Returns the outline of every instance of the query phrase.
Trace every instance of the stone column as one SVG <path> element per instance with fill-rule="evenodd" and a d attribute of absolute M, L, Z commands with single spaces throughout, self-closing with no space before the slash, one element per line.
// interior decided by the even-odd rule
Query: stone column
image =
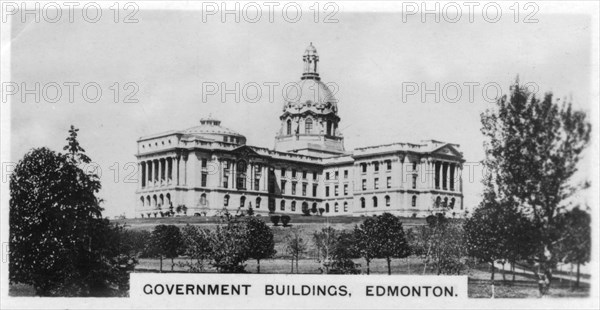
<path fill-rule="evenodd" d="M 158 182 L 158 178 L 159 170 L 158 160 L 154 159 L 153 162 L 153 167 L 154 171 L 153 176 L 153 185 L 156 186 L 157 186 Z"/>
<path fill-rule="evenodd" d="M 445 164 L 446 178 L 446 190 L 449 190 L 450 174 L 450 163 L 446 162 Z"/>
<path fill-rule="evenodd" d="M 141 188 L 145 188 L 147 186 L 146 177 L 146 164 L 143 160 L 140 165 L 141 166 L 140 175 L 140 181 Z"/>
<path fill-rule="evenodd" d="M 435 179 L 435 168 L 433 160 L 430 157 L 428 160 L 428 188 L 431 189 L 435 189 L 434 185 Z"/>
<path fill-rule="evenodd" d="M 142 178 L 137 179 L 139 180 L 138 185 L 138 190 L 142 189 L 143 188 L 142 184 L 143 186 L 143 180 L 141 180 Z M 140 174 L 144 174 L 142 172 L 142 165 L 139 161 L 138 164 L 138 171 Z"/>
<path fill-rule="evenodd" d="M 150 184 L 151 166 L 151 165 L 150 161 L 146 160 L 145 163 L 145 184 L 146 188 L 147 188 L 151 186 Z"/>
<path fill-rule="evenodd" d="M 163 185 L 163 187 L 166 183 L 167 177 L 167 165 L 166 158 L 162 158 L 161 161 L 161 185 Z M 164 205 L 164 202 L 163 203 Z"/>
<path fill-rule="evenodd" d="M 167 184 L 172 184 L 173 178 L 173 170 L 172 163 L 173 165 L 172 157 L 168 156 L 170 157 L 167 157 Z"/>
<path fill-rule="evenodd" d="M 183 162 L 182 160 L 183 166 L 183 177 L 182 182 L 184 186 L 187 186 L 188 182 L 187 177 L 188 179 L 188 163 L 187 165 L 189 154 L 185 154 L 184 156 L 183 154 Z"/>
<path fill-rule="evenodd" d="M 231 180 L 229 183 L 230 189 L 236 189 L 236 185 L 237 179 L 236 181 L 237 164 L 237 160 L 233 160 L 230 166 L 230 176 Z"/>
<path fill-rule="evenodd" d="M 180 155 L 176 156 L 176 185 L 179 186 L 180 184 Z"/>
<path fill-rule="evenodd" d="M 435 160 L 432 161 L 433 169 L 433 188 L 436 189 L 437 189 L 436 182 L 436 180 L 439 180 L 439 174 L 438 172 L 437 165 L 437 161 Z M 439 185 L 439 181 L 438 182 L 438 187 Z"/>

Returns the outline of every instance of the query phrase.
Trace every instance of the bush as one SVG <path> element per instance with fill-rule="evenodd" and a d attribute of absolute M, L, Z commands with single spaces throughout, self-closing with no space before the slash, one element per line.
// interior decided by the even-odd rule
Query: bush
<path fill-rule="evenodd" d="M 288 224 L 291 220 L 290 216 L 286 215 L 283 215 L 279 218 L 281 218 L 281 221 L 284 227 L 288 226 Z"/>
<path fill-rule="evenodd" d="M 325 209 L 324 208 L 320 208 L 318 209 L 319 215 L 322 215 L 324 213 Z"/>
<path fill-rule="evenodd" d="M 302 210 L 303 214 L 303 216 L 310 216 L 311 214 L 311 213 L 310 209 L 307 208 Z"/>
<path fill-rule="evenodd" d="M 274 215 L 270 217 L 270 219 L 274 226 L 278 226 L 280 220 L 280 216 L 278 215 Z"/>

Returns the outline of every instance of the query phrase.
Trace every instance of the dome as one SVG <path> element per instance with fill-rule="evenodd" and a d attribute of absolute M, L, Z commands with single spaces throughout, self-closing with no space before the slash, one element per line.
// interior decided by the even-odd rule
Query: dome
<path fill-rule="evenodd" d="M 237 132 L 225 127 L 221 126 L 221 121 L 213 118 L 200 119 L 200 125 L 183 130 L 182 133 L 189 135 L 201 137 L 206 139 L 210 139 L 218 141 L 228 142 L 241 144 L 245 144 L 246 138 L 242 135 Z"/>
<path fill-rule="evenodd" d="M 296 87 L 288 87 L 286 95 L 284 99 L 287 105 L 283 108 L 289 108 L 294 107 L 298 109 L 306 108 L 327 109 L 337 112 L 337 100 L 327 85 L 319 80 L 311 79 L 304 79 L 299 81 Z"/>

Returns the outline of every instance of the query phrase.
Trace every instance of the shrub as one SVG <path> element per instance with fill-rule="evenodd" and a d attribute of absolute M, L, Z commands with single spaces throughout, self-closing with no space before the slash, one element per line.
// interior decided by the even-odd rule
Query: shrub
<path fill-rule="evenodd" d="M 288 226 L 288 224 L 291 220 L 290 216 L 286 215 L 283 215 L 279 218 L 281 218 L 281 221 L 284 227 L 287 226 Z"/>
<path fill-rule="evenodd" d="M 274 226 L 278 226 L 280 220 L 280 216 L 278 215 L 274 215 L 270 217 L 270 219 Z"/>
<path fill-rule="evenodd" d="M 312 215 L 310 213 L 310 209 L 307 208 L 302 210 L 303 214 L 303 216 L 308 216 Z"/>
<path fill-rule="evenodd" d="M 319 215 L 322 215 L 324 213 L 325 209 L 324 208 L 320 208 L 318 209 Z"/>

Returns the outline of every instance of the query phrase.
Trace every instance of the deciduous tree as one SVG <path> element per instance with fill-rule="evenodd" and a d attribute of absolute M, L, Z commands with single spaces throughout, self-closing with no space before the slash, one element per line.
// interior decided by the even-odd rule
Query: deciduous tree
<path fill-rule="evenodd" d="M 495 191 L 500 201 L 513 200 L 523 214 L 527 215 L 539 232 L 535 254 L 530 258 L 535 262 L 533 272 L 538 274 L 538 269 L 550 282 L 552 278 L 552 271 L 558 260 L 558 244 L 562 236 L 560 214 L 564 212 L 566 205 L 565 201 L 580 188 L 573 184 L 572 176 L 576 173 L 581 156 L 589 141 L 591 128 L 584 112 L 573 110 L 571 103 L 559 104 L 549 92 L 540 99 L 523 87 L 517 81 L 508 96 L 504 96 L 498 100 L 495 108 L 488 110 L 481 115 L 482 133 L 488 138 L 485 144 L 486 154 L 485 165 L 491 173 L 493 181 L 496 187 Z"/>
<path fill-rule="evenodd" d="M 162 272 L 163 258 L 171 258 L 171 271 L 174 271 L 174 258 L 178 257 L 183 251 L 183 241 L 180 229 L 174 225 L 157 225 L 153 231 L 150 240 L 151 253 L 160 258 L 160 272 Z"/>
<path fill-rule="evenodd" d="M 10 248 L 9 273 L 10 281 L 32 285 L 39 296 L 109 296 L 126 295 L 128 288 L 128 273 L 136 263 L 122 243 L 122 228 L 113 226 L 107 220 L 102 218 L 101 200 L 95 196 L 102 186 L 97 175 L 83 171 L 78 165 L 90 163 L 90 158 L 85 154 L 77 139 L 78 129 L 71 126 L 68 139 L 67 154 L 56 153 L 47 148 L 33 149 L 18 162 L 10 179 L 9 244 Z"/>
<path fill-rule="evenodd" d="M 251 217 L 245 222 L 248 242 L 250 244 L 248 256 L 249 258 L 256 259 L 257 263 L 257 273 L 260 273 L 260 260 L 265 259 L 272 258 L 276 253 L 273 233 L 271 229 L 267 226 L 265 222 L 258 218 Z"/>

